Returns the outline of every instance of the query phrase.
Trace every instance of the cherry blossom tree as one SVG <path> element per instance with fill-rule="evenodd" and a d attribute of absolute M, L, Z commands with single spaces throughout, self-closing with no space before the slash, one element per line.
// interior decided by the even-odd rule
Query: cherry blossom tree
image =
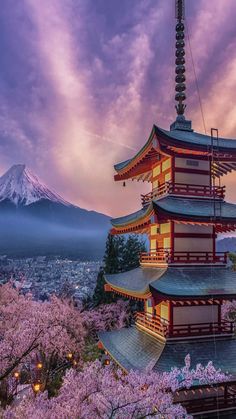
<path fill-rule="evenodd" d="M 33 394 L 19 405 L 8 408 L 3 415 L 4 419 L 16 419 L 20 418 L 33 419 L 69 418 L 74 419 L 100 418 L 105 419 L 138 419 L 150 417 L 170 419 L 178 419 L 190 417 L 181 405 L 173 403 L 173 395 L 175 391 L 184 388 L 189 388 L 196 380 L 203 384 L 224 381 L 225 376 L 210 363 L 205 367 L 198 365 L 195 369 L 191 369 L 190 357 L 186 356 L 185 365 L 182 369 L 175 368 L 170 372 L 159 374 L 149 370 L 142 372 L 132 372 L 125 374 L 120 370 L 111 365 L 105 367 L 98 361 L 85 365 L 81 371 L 69 370 L 66 374 L 63 385 L 57 397 L 48 399 L 46 392 L 34 398 Z"/>
<path fill-rule="evenodd" d="M 222 315 L 225 320 L 230 321 L 236 323 L 236 300 L 232 300 L 234 301 L 229 301 L 223 304 L 222 307 Z"/>
<path fill-rule="evenodd" d="M 81 316 L 78 312 L 72 305 L 53 296 L 50 301 L 42 302 L 33 300 L 30 294 L 25 295 L 21 294 L 19 289 L 15 289 L 10 283 L 0 286 L 0 382 L 3 388 L 6 386 L 6 381 L 13 375 L 27 365 L 33 366 L 42 363 L 45 370 L 49 374 L 52 366 L 57 367 L 58 360 L 70 361 L 67 358 L 68 354 L 79 354 L 83 350 L 85 331 L 83 325 Z"/>
<path fill-rule="evenodd" d="M 82 357 L 85 336 L 96 337 L 96 331 L 107 330 L 123 327 L 128 318 L 127 309 L 128 304 L 123 301 L 113 304 L 101 306 L 97 309 L 83 312 L 75 308 L 72 303 L 67 300 L 62 300 L 53 295 L 49 301 L 42 302 L 34 300 L 31 294 L 22 295 L 21 290 L 13 287 L 11 283 L 0 286 L 0 399 L 4 399 L 7 404 L 11 398 L 12 378 L 16 374 L 19 381 L 19 372 L 23 369 L 28 368 L 32 381 L 40 381 L 42 387 L 48 388 L 48 385 L 55 374 L 60 374 L 73 363 L 77 364 Z"/>
<path fill-rule="evenodd" d="M 130 320 L 129 303 L 128 301 L 119 300 L 115 303 L 101 305 L 94 309 L 82 312 L 83 323 L 87 332 L 91 336 L 96 336 L 97 332 L 102 331 L 107 331 L 122 328 L 128 324 Z"/>

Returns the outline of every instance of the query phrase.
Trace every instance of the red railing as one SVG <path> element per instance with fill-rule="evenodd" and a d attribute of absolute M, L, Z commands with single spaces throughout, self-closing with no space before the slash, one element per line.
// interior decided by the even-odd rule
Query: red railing
<path fill-rule="evenodd" d="M 202 185 L 184 184 L 180 183 L 166 182 L 155 189 L 151 192 L 145 195 L 141 195 L 142 203 L 143 206 L 147 205 L 153 200 L 157 199 L 166 194 L 180 195 L 184 196 L 203 197 L 201 198 L 207 197 L 220 199 L 224 199 L 225 193 L 225 186 L 222 187 L 218 186 L 208 186 Z"/>
<path fill-rule="evenodd" d="M 195 386 L 189 389 L 184 388 L 178 391 L 174 394 L 174 403 L 180 403 L 186 409 L 188 414 L 204 414 L 204 417 L 208 417 L 206 415 L 211 412 L 211 417 L 213 418 L 214 411 L 216 415 L 214 417 L 218 416 L 220 412 L 224 412 L 224 410 L 231 411 L 236 409 L 236 381 L 229 381 L 224 383 L 208 384 Z"/>
<path fill-rule="evenodd" d="M 190 251 L 192 252 L 184 251 L 179 251 L 173 252 L 169 250 L 161 250 L 157 252 L 154 251 L 141 253 L 140 258 L 140 263 L 143 264 L 164 264 L 162 263 L 171 264 L 218 264 L 223 265 L 227 263 L 227 258 L 228 252 L 204 252 Z"/>
<path fill-rule="evenodd" d="M 140 255 L 140 262 L 141 264 L 146 263 L 155 263 L 159 264 L 164 263 L 168 263 L 168 255 L 169 255 L 168 251 L 166 251 L 162 250 L 164 251 L 152 252 L 142 252 Z"/>
<path fill-rule="evenodd" d="M 154 316 L 150 314 L 150 315 L 146 313 L 142 313 L 138 312 L 135 316 L 136 322 L 137 324 L 145 327 L 150 330 L 159 334 L 164 337 L 166 337 L 168 333 L 168 328 L 169 326 L 167 321 L 156 315 Z"/>
<path fill-rule="evenodd" d="M 194 324 L 188 324 L 169 326 L 168 331 L 168 337 L 175 337 L 177 338 L 191 336 L 199 336 L 217 334 L 233 334 L 234 328 L 233 322 L 229 322 L 223 321 L 221 322 L 204 323 Z"/>
<path fill-rule="evenodd" d="M 159 316 L 145 313 L 136 313 L 136 321 L 137 325 L 143 326 L 149 330 L 157 333 L 164 337 L 169 338 L 185 338 L 191 336 L 199 336 L 228 334 L 231 335 L 234 333 L 234 323 L 225 321 L 219 322 L 215 322 L 192 324 L 170 325 L 168 321 L 164 319 Z"/>

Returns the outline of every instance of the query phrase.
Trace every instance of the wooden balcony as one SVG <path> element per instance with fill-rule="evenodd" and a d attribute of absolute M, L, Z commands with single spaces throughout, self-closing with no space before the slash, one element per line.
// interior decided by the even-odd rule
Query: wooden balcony
<path fill-rule="evenodd" d="M 232 335 L 234 332 L 234 323 L 225 321 L 207 323 L 191 324 L 171 325 L 168 321 L 164 319 L 159 316 L 145 313 L 136 313 L 136 324 L 142 326 L 146 329 L 150 331 L 158 334 L 166 338 L 179 338 L 194 337 L 214 335 Z"/>
<path fill-rule="evenodd" d="M 174 195 L 178 195 L 192 197 L 207 198 L 224 199 L 225 195 L 225 186 L 221 187 L 217 186 L 211 186 L 197 185 L 177 183 L 170 182 L 166 182 L 155 189 L 151 192 L 145 195 L 141 195 L 142 203 L 143 206 L 147 205 L 153 200 L 158 199 L 165 195 L 169 194 Z"/>
<path fill-rule="evenodd" d="M 137 312 L 135 316 L 136 324 L 142 326 L 151 331 L 160 335 L 164 337 L 168 336 L 169 327 L 169 323 L 160 317 L 160 316 Z"/>
<path fill-rule="evenodd" d="M 173 252 L 170 250 L 161 250 L 157 252 L 154 251 L 141 253 L 140 258 L 140 265 L 155 265 L 159 266 L 164 265 L 210 265 L 221 265 L 223 266 L 227 264 L 227 252 L 198 252 L 194 251 L 190 252 L 186 251 L 177 252 Z"/>
<path fill-rule="evenodd" d="M 195 386 L 189 389 L 184 388 L 176 392 L 174 396 L 174 403 L 180 403 L 186 409 L 188 414 L 191 414 L 200 418 L 200 414 L 205 417 L 221 417 L 220 412 L 229 411 L 231 412 L 236 410 L 236 381 L 228 381 L 220 383 L 201 385 Z"/>

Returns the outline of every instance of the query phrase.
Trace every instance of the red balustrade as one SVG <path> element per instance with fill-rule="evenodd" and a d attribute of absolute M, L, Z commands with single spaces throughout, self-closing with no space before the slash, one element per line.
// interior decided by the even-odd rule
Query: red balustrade
<path fill-rule="evenodd" d="M 140 258 L 140 264 L 161 264 L 165 263 L 169 265 L 174 264 L 204 264 L 202 265 L 210 264 L 214 264 L 225 265 L 227 262 L 227 258 L 228 252 L 221 253 L 223 252 L 204 252 L 190 251 L 192 252 L 184 251 L 179 251 L 173 252 L 169 250 L 163 250 L 156 252 L 154 251 L 141 253 Z"/>
<path fill-rule="evenodd" d="M 142 205 L 144 206 L 148 204 L 153 200 L 157 199 L 167 194 L 186 196 L 199 197 L 203 198 L 207 197 L 219 199 L 224 199 L 225 193 L 225 186 L 221 187 L 219 186 L 215 186 L 199 185 L 176 183 L 170 182 L 166 182 L 155 189 L 151 192 L 145 195 L 141 195 L 142 201 Z"/>
<path fill-rule="evenodd" d="M 136 324 L 144 327 L 149 330 L 167 338 L 185 338 L 191 336 L 198 336 L 217 335 L 226 334 L 230 335 L 234 333 L 234 323 L 225 321 L 193 324 L 182 324 L 172 325 L 166 320 L 157 315 L 153 315 L 146 313 L 136 313 Z"/>
<path fill-rule="evenodd" d="M 150 330 L 159 334 L 164 337 L 167 336 L 168 332 L 168 322 L 167 322 L 159 316 L 155 315 L 155 316 L 147 314 L 148 313 L 142 313 L 138 312 L 135 316 L 137 324 L 142 326 Z"/>
<path fill-rule="evenodd" d="M 234 323 L 230 322 L 223 321 L 221 322 L 204 323 L 194 324 L 185 324 L 169 326 L 168 333 L 168 337 L 174 337 L 179 338 L 181 337 L 210 335 L 223 334 L 233 334 L 234 329 L 233 324 Z"/>
<path fill-rule="evenodd" d="M 197 418 L 202 413 L 206 418 L 209 411 L 209 417 L 213 417 L 220 416 L 221 418 L 220 412 L 229 411 L 235 411 L 236 407 L 236 381 L 229 381 L 229 377 L 226 382 L 208 384 L 195 386 L 189 389 L 184 388 L 178 391 L 174 395 L 174 403 L 179 403 L 186 409 L 188 414 L 197 414 Z"/>

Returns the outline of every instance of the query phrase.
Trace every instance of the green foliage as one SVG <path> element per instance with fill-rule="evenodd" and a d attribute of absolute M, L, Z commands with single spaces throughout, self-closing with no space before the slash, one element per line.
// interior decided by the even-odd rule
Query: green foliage
<path fill-rule="evenodd" d="M 234 253 L 229 253 L 229 258 L 233 265 L 233 270 L 236 270 L 236 254 Z"/>
<path fill-rule="evenodd" d="M 49 398 L 57 396 L 60 389 L 62 385 L 63 381 L 63 379 L 64 371 L 61 371 L 57 374 L 53 375 L 51 379 L 49 381 L 46 388 L 48 392 L 48 396 Z"/>
<path fill-rule="evenodd" d="M 115 298 L 112 294 L 113 293 L 105 292 L 104 288 L 105 282 L 104 272 L 102 268 L 100 268 L 97 278 L 97 281 L 96 286 L 94 291 L 93 300 L 93 305 L 96 306 L 100 305 L 101 304 L 108 304 L 115 301 L 116 300 L 116 296 Z"/>
<path fill-rule="evenodd" d="M 104 258 L 104 269 L 105 273 L 110 274 L 114 274 L 122 271 L 122 267 L 123 257 L 125 246 L 125 240 L 123 236 L 114 236 L 110 234 L 109 233 L 106 244 L 106 248 Z"/>
<path fill-rule="evenodd" d="M 137 268 L 139 265 L 140 253 L 145 252 L 146 250 L 145 244 L 143 240 L 142 242 L 137 235 L 130 235 L 126 241 L 123 251 L 122 260 L 122 271 L 128 271 Z"/>
<path fill-rule="evenodd" d="M 98 347 L 97 341 L 95 341 L 90 337 L 89 337 L 85 339 L 85 347 L 82 356 L 83 361 L 86 362 L 90 362 L 95 361 L 95 360 L 100 358 L 101 354 L 101 350 Z"/>
<path fill-rule="evenodd" d="M 146 251 L 146 249 L 144 241 L 139 239 L 138 235 L 129 235 L 127 239 L 122 236 L 113 236 L 109 234 L 107 240 L 106 244 L 106 248 L 104 258 L 104 273 L 101 268 L 98 274 L 96 287 L 94 292 L 93 301 L 94 305 L 105 304 L 113 302 L 117 300 L 117 296 L 111 293 L 105 292 L 104 287 L 105 283 L 106 283 L 105 279 L 104 274 L 114 274 L 131 270 L 137 268 L 139 265 L 139 261 L 140 253 Z"/>

